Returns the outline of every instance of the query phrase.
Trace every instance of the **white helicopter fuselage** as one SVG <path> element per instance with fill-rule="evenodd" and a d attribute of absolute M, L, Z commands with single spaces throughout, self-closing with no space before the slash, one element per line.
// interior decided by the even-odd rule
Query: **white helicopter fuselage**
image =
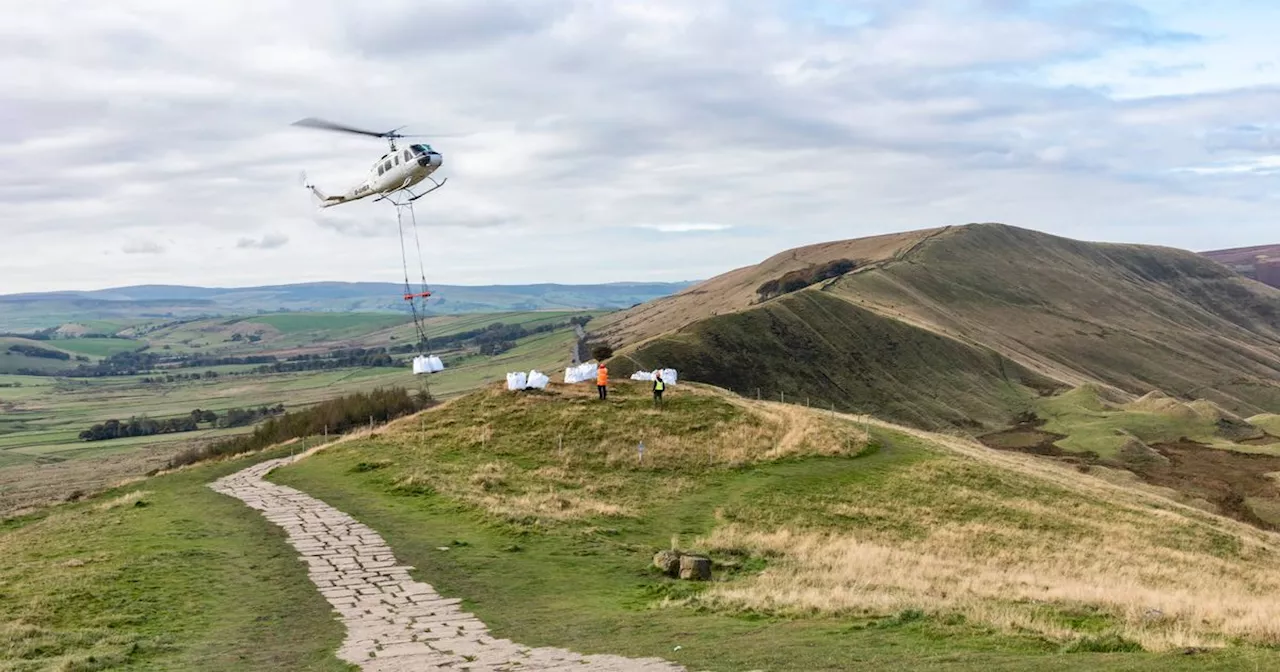
<path fill-rule="evenodd" d="M 392 150 L 385 154 L 373 165 L 367 178 L 364 182 L 339 195 L 326 195 L 312 185 L 307 185 L 320 201 L 320 208 L 328 207 L 361 199 L 376 194 L 384 196 L 403 189 L 407 189 L 426 179 L 442 165 L 442 156 L 428 145 L 422 144 L 415 144 L 405 148 Z"/>

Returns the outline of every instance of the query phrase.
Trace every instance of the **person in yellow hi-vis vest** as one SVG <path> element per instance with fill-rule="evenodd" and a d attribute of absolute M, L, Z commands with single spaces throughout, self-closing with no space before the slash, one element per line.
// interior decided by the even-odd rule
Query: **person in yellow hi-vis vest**
<path fill-rule="evenodd" d="M 661 369 L 655 369 L 654 373 L 653 390 L 654 403 L 655 407 L 660 407 L 662 404 L 662 397 L 665 386 L 665 382 L 663 378 Z"/>
<path fill-rule="evenodd" d="M 600 400 L 606 400 L 607 398 L 608 372 L 607 367 L 602 363 L 598 366 L 597 381 L 597 387 Z"/>

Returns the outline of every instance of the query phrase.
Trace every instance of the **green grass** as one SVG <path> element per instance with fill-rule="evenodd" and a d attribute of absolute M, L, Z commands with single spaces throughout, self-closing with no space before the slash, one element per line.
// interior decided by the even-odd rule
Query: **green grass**
<path fill-rule="evenodd" d="M 279 528 L 239 501 L 213 492 L 204 484 L 218 476 L 252 464 L 253 460 L 240 460 L 164 476 L 108 492 L 90 500 L 48 509 L 34 516 L 0 522 L 0 670 L 182 669 L 187 670 L 353 670 L 331 655 L 345 636 Z M 102 504 L 131 493 L 143 493 L 104 510 Z"/>
<path fill-rule="evenodd" d="M 1151 397 L 1128 404 L 1107 401 L 1096 386 L 1085 385 L 1062 394 L 1040 400 L 1035 404 L 1039 415 L 1047 420 L 1041 430 L 1067 436 L 1054 444 L 1060 448 L 1074 452 L 1092 452 L 1103 458 L 1114 458 L 1126 442 L 1136 439 L 1144 443 L 1172 443 L 1184 438 L 1226 448 L 1241 448 L 1222 435 L 1216 423 L 1222 412 L 1208 402 L 1198 402 L 1195 406 L 1165 397 Z"/>
<path fill-rule="evenodd" d="M 55 372 L 74 368 L 83 363 L 74 361 L 74 353 L 69 351 L 54 342 L 11 337 L 0 337 L 0 374 L 14 374 L 20 369 L 28 369 Z M 21 345 L 62 352 L 72 355 L 70 359 L 64 360 L 41 357 L 35 357 L 9 351 L 9 347 L 14 345 Z"/>
<path fill-rule="evenodd" d="M 478 615 L 498 635 L 523 643 L 636 656 L 661 656 L 699 670 L 838 670 L 854 666 L 930 670 L 1225 670 L 1280 661 L 1275 653 L 1243 648 L 1199 656 L 1122 652 L 1133 644 L 1108 638 L 1109 617 L 1074 618 L 1070 609 L 1048 610 L 1082 635 L 1066 643 L 1002 631 L 959 617 L 903 610 L 856 614 L 786 613 L 725 608 L 697 599 L 716 584 L 692 584 L 663 578 L 650 567 L 651 556 L 677 536 L 682 549 L 723 525 L 815 531 L 846 530 L 863 537 L 901 543 L 919 540 L 945 521 L 1006 526 L 1046 537 L 1092 538 L 1077 521 L 1082 499 L 1068 491 L 966 463 L 899 432 L 876 430 L 872 449 L 841 457 L 803 457 L 732 464 L 720 461 L 721 451 L 772 445 L 784 432 L 721 398 L 674 387 L 663 413 L 650 412 L 645 386 L 621 383 L 611 393 L 611 403 L 599 404 L 585 392 L 524 395 L 478 392 L 371 439 L 338 445 L 270 475 L 270 480 L 300 488 L 377 529 L 415 574 Z M 750 581 L 762 569 L 790 572 L 780 557 L 716 552 L 717 575 L 731 581 Z M 647 462 L 640 462 L 633 446 L 643 437 L 648 445 Z M 1046 516 L 1026 507 L 1061 508 L 1061 515 Z M 1103 517 L 1121 513 L 1094 502 Z M 988 537 L 972 539 L 975 545 L 995 543 Z M 614 514 L 598 505 L 621 507 Z"/>
<path fill-rule="evenodd" d="M 138 350 L 146 345 L 145 341 L 117 338 L 67 338 L 49 341 L 59 349 L 76 354 L 84 355 L 97 358 L 104 358 L 122 352 L 128 352 Z"/>
<path fill-rule="evenodd" d="M 406 314 L 366 313 L 284 313 L 245 318 L 242 323 L 268 325 L 286 334 L 302 332 L 366 332 L 399 325 L 411 321 L 411 316 Z"/>
<path fill-rule="evenodd" d="M 1274 436 L 1280 436 L 1280 415 L 1274 414 L 1261 414 L 1247 419 L 1250 423 L 1263 429 Z"/>

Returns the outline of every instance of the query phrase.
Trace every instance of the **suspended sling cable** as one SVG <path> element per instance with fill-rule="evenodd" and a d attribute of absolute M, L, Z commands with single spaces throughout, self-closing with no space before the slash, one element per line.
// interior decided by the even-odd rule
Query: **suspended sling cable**
<path fill-rule="evenodd" d="M 430 292 L 428 290 L 423 259 L 416 222 L 416 214 L 411 202 L 409 208 L 415 240 L 420 267 L 421 278 L 422 294 L 429 296 Z"/>
<path fill-rule="evenodd" d="M 420 244 L 417 245 L 420 268 L 422 279 L 422 291 L 417 293 L 413 292 L 410 282 L 403 228 L 403 211 L 406 207 L 410 213 L 416 243 L 418 239 L 416 221 L 411 203 L 397 204 L 397 220 L 400 236 L 404 274 L 405 290 L 403 297 L 410 305 L 418 338 L 418 344 L 419 354 L 423 354 L 423 347 L 429 347 L 429 341 L 423 321 L 425 317 L 425 305 L 423 315 L 419 316 L 415 299 L 419 298 L 426 299 L 431 295 L 427 288 L 425 277 L 425 269 L 422 258 Z"/>

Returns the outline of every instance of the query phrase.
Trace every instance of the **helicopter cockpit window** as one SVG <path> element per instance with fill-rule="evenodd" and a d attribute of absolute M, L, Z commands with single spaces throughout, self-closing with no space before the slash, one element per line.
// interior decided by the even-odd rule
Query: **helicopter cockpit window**
<path fill-rule="evenodd" d="M 432 152 L 432 148 L 428 145 L 422 144 L 411 145 L 411 147 L 416 154 L 428 154 Z"/>

